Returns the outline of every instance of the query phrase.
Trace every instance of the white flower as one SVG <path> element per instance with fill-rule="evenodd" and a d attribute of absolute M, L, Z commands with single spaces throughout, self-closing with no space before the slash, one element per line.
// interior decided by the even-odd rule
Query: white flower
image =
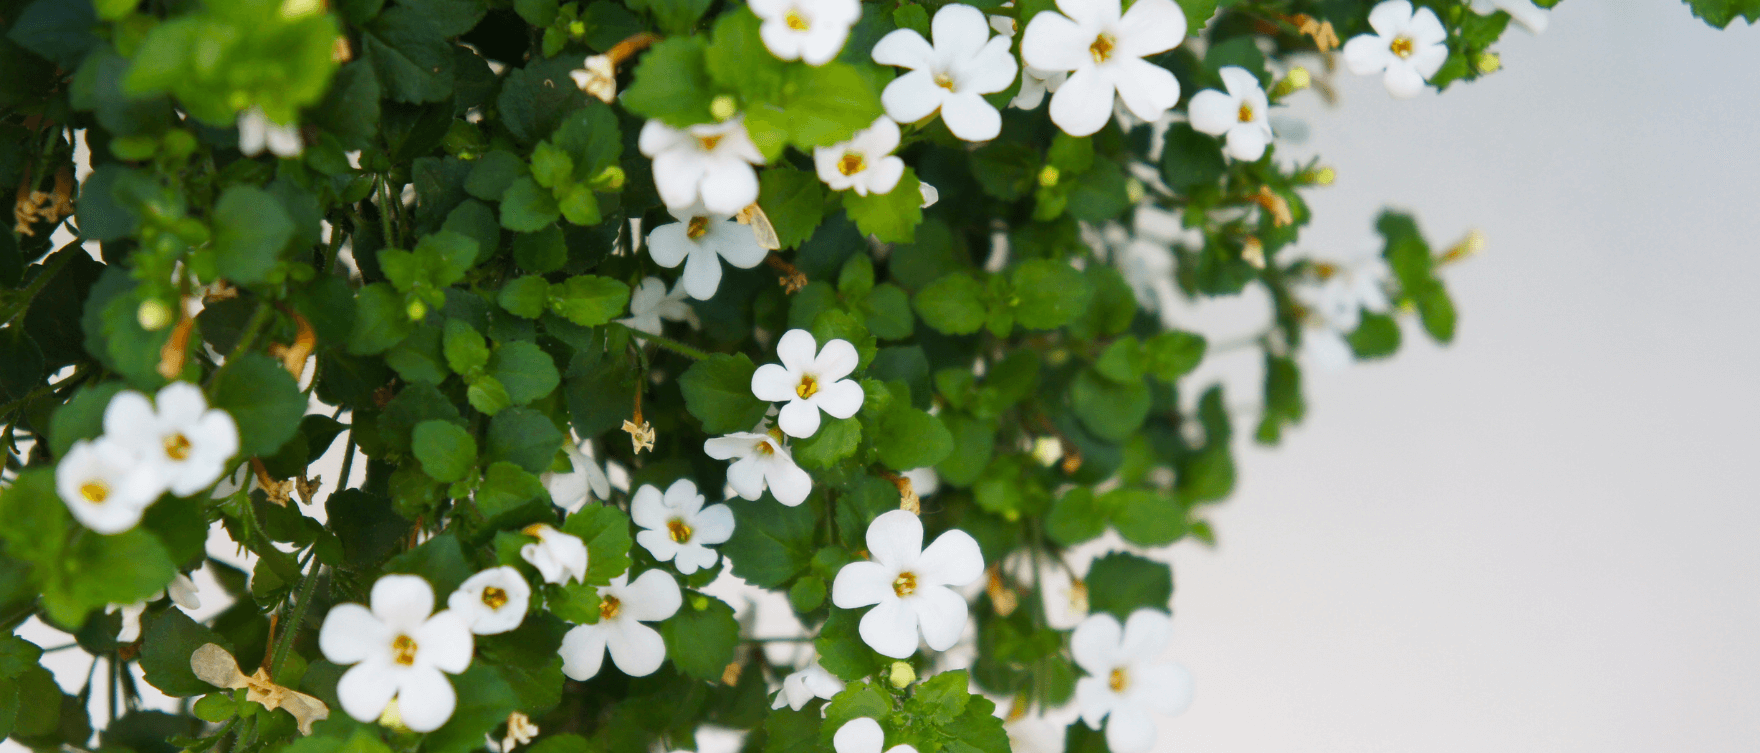
<path fill-rule="evenodd" d="M 270 121 L 259 107 L 254 106 L 239 113 L 237 122 L 239 151 L 246 156 L 256 156 L 266 148 L 278 157 L 292 158 L 300 156 L 303 149 L 303 142 L 297 125 L 281 125 Z"/>
<path fill-rule="evenodd" d="M 851 26 L 862 17 L 859 0 L 755 0 L 747 5 L 763 22 L 760 28 L 760 36 L 771 53 L 781 60 L 801 60 L 813 66 L 823 65 L 836 57 L 847 39 Z"/>
<path fill-rule="evenodd" d="M 815 660 L 802 670 L 790 674 L 784 678 L 783 686 L 772 703 L 772 709 L 779 709 L 786 705 L 798 712 L 814 697 L 829 700 L 845 689 L 846 684 L 826 670 Z"/>
<path fill-rule="evenodd" d="M 570 513 L 577 512 L 590 499 L 609 500 L 611 489 L 607 475 L 594 460 L 585 456 L 580 446 L 570 443 L 564 448 L 572 466 L 572 471 L 568 473 L 547 472 L 540 477 L 555 504 Z"/>
<path fill-rule="evenodd" d="M 1175 48 L 1186 36 L 1185 14 L 1172 0 L 1138 0 L 1121 17 L 1119 0 L 1057 0 L 1060 13 L 1042 12 L 1033 17 L 1022 38 L 1021 51 L 1024 64 L 1048 72 L 1070 72 L 1051 99 L 1050 116 L 1054 123 L 1071 136 L 1088 136 L 1100 130 L 1112 116 L 1115 93 L 1133 115 L 1149 123 L 1158 120 L 1179 100 L 1180 86 L 1171 72 L 1141 58 Z"/>
<path fill-rule="evenodd" d="M 876 720 L 868 717 L 858 717 L 847 722 L 834 734 L 833 743 L 835 753 L 881 753 L 884 743 L 884 733 Z M 886 750 L 886 753 L 917 753 L 916 749 L 908 744 L 901 744 Z"/>
<path fill-rule="evenodd" d="M 651 258 L 662 267 L 674 268 L 684 263 L 684 270 L 679 284 L 694 298 L 706 301 L 714 296 L 722 276 L 721 258 L 734 266 L 749 269 L 760 264 L 769 253 L 758 242 L 751 229 L 731 219 L 731 213 L 717 212 L 700 204 L 682 209 L 667 208 L 679 222 L 658 226 L 648 236 L 647 247 Z"/>
<path fill-rule="evenodd" d="M 912 482 L 912 491 L 920 497 L 924 497 L 934 494 L 939 488 L 939 476 L 933 467 L 922 467 L 904 471 L 901 475 Z"/>
<path fill-rule="evenodd" d="M 919 187 L 922 198 L 921 208 L 927 208 L 938 202 L 939 196 L 938 190 L 933 186 L 925 182 L 919 181 Z"/>
<path fill-rule="evenodd" d="M 902 660 L 916 652 L 918 631 L 931 649 L 943 652 L 954 645 L 967 622 L 967 603 L 948 586 L 964 586 L 981 577 L 984 567 L 980 548 L 971 536 L 957 529 L 946 531 L 926 548 L 922 548 L 923 526 L 917 516 L 905 510 L 892 510 L 877 516 L 865 534 L 871 561 L 855 561 L 839 570 L 833 585 L 833 604 L 846 610 L 877 604 L 861 620 L 858 631 L 864 642 L 881 654 Z"/>
<path fill-rule="evenodd" d="M 664 280 L 650 275 L 645 278 L 631 294 L 629 307 L 631 316 L 617 321 L 633 330 L 659 336 L 663 330 L 663 320 L 688 322 L 693 329 L 700 326 L 696 313 L 684 300 L 687 294 L 684 281 L 679 281 L 668 294 Z"/>
<path fill-rule="evenodd" d="M 121 611 L 121 624 L 116 640 L 120 643 L 132 643 L 140 637 L 141 626 L 140 620 L 148 606 L 169 594 L 174 604 L 186 610 L 193 610 L 201 607 L 195 584 L 186 574 L 178 573 L 167 588 L 159 591 L 142 601 L 127 605 L 112 604 L 106 609 L 106 613 Z"/>
<path fill-rule="evenodd" d="M 162 480 L 157 469 L 142 462 L 138 455 L 108 436 L 94 440 L 77 440 L 56 466 L 57 492 L 75 519 L 88 528 L 100 534 L 117 534 L 133 528 L 138 524 L 146 508 L 152 504 L 163 490 Z"/>
<path fill-rule="evenodd" d="M 1549 10 L 1538 7 L 1530 0 L 1472 0 L 1471 9 L 1478 14 L 1488 15 L 1499 10 L 1507 12 L 1513 19 L 1535 34 L 1544 32 L 1549 22 Z"/>
<path fill-rule="evenodd" d="M 131 390 L 120 391 L 107 406 L 103 419 L 106 437 L 136 454 L 146 466 L 157 469 L 165 489 L 178 496 L 189 496 L 213 484 L 224 472 L 227 461 L 238 451 L 239 441 L 236 423 L 224 410 L 210 409 L 200 388 L 187 382 L 173 382 L 160 390 L 151 402 L 144 394 Z"/>
<path fill-rule="evenodd" d="M 766 161 L 751 141 L 740 116 L 721 123 L 693 125 L 684 130 L 674 129 L 657 120 L 648 120 L 640 133 L 638 146 L 642 154 L 653 159 L 653 173 L 658 193 L 668 208 L 681 210 L 700 203 L 716 214 L 731 216 L 755 201 L 758 196 L 758 180 L 752 165 Z"/>
<path fill-rule="evenodd" d="M 353 603 L 336 604 L 326 616 L 318 639 L 325 658 L 336 664 L 355 664 L 341 678 L 335 690 L 344 710 L 357 721 L 371 722 L 379 718 L 395 695 L 402 722 L 415 732 L 430 732 L 445 724 L 456 706 L 455 690 L 443 673 L 458 674 L 470 666 L 474 640 L 463 617 L 446 609 L 431 616 L 434 598 L 430 585 L 422 578 L 410 575 L 386 575 L 375 582 L 370 595 L 371 608 Z"/>
<path fill-rule="evenodd" d="M 523 559 L 538 569 L 547 583 L 565 584 L 571 580 L 584 581 L 588 565 L 588 552 L 580 538 L 560 531 L 546 524 L 534 524 L 522 530 L 526 535 L 536 537 L 540 541 L 524 545 L 520 552 Z"/>
<path fill-rule="evenodd" d="M 1413 98 L 1425 88 L 1425 82 L 1439 70 L 1447 58 L 1447 32 L 1435 14 L 1428 7 L 1414 10 L 1409 0 L 1385 0 L 1371 10 L 1368 20 L 1375 33 L 1360 35 L 1349 40 L 1341 50 L 1348 68 L 1356 75 L 1384 74 L 1384 86 L 1396 98 Z"/>
<path fill-rule="evenodd" d="M 970 5 L 950 4 L 938 11 L 932 21 L 933 46 L 913 29 L 898 29 L 885 36 L 873 47 L 872 58 L 877 63 L 912 69 L 888 84 L 881 95 L 886 114 L 899 123 L 912 123 L 930 116 L 939 108 L 943 122 L 956 137 L 968 141 L 984 141 L 997 137 L 1001 126 L 1000 113 L 980 95 L 1002 91 L 1012 84 L 1017 68 L 1007 36 L 992 37 L 984 14 Z"/>
<path fill-rule="evenodd" d="M 498 634 L 513 630 L 521 624 L 526 613 L 531 592 L 530 586 L 514 567 L 500 566 L 481 571 L 466 579 L 448 599 L 448 608 L 464 620 L 472 633 L 479 635 Z"/>
<path fill-rule="evenodd" d="M 900 144 L 900 132 L 896 123 L 882 114 L 869 128 L 856 132 L 850 140 L 827 147 L 814 147 L 814 159 L 818 177 L 833 190 L 853 190 L 859 195 L 886 194 L 892 191 L 902 176 L 904 168 L 903 160 L 891 154 Z"/>
<path fill-rule="evenodd" d="M 798 438 L 810 437 L 820 428 L 820 410 L 840 419 L 848 419 L 859 410 L 866 396 L 859 383 L 844 378 L 854 371 L 859 362 L 859 356 L 854 346 L 846 340 L 832 339 L 820 351 L 812 335 L 804 329 L 787 331 L 778 341 L 777 352 L 781 364 L 765 364 L 756 370 L 752 378 L 752 392 L 758 399 L 774 402 L 787 401 L 778 414 L 778 425 L 786 435 Z"/>
<path fill-rule="evenodd" d="M 1122 627 L 1109 613 L 1090 616 L 1075 628 L 1070 641 L 1073 660 L 1089 675 L 1076 681 L 1076 698 L 1084 722 L 1092 729 L 1099 729 L 1103 718 L 1108 718 L 1105 733 L 1109 749 L 1115 753 L 1145 753 L 1153 746 L 1156 730 L 1150 711 L 1173 716 L 1191 704 L 1193 680 L 1181 665 L 1155 661 L 1167 644 L 1170 619 L 1159 611 L 1144 609 L 1133 612 Z"/>
<path fill-rule="evenodd" d="M 717 460 L 735 459 L 727 470 L 727 482 L 741 498 L 757 501 L 767 487 L 778 501 L 787 506 L 799 506 L 811 492 L 812 478 L 792 460 L 791 450 L 784 444 L 782 430 L 761 424 L 751 432 L 738 432 L 707 440 L 704 449 L 706 454 Z"/>
<path fill-rule="evenodd" d="M 1315 260 L 1311 265 L 1319 284 L 1306 284 L 1296 287 L 1293 292 L 1304 308 L 1303 352 L 1318 365 L 1327 369 L 1339 369 L 1349 365 L 1356 356 L 1346 337 L 1360 326 L 1362 310 L 1384 314 L 1391 306 L 1385 288 L 1391 272 L 1379 253 L 1369 253 L 1348 261 L 1336 262 Z"/>
<path fill-rule="evenodd" d="M 633 495 L 630 511 L 632 521 L 643 529 L 636 534 L 636 540 L 659 561 L 674 561 L 680 573 L 687 575 L 714 565 L 720 555 L 708 547 L 728 541 L 734 531 L 734 518 L 730 509 L 724 504 L 704 506 L 705 497 L 699 493 L 694 481 L 681 479 L 674 482 L 663 494 L 653 485 L 642 485 Z"/>
<path fill-rule="evenodd" d="M 1194 95 L 1189 104 L 1190 121 L 1194 129 L 1215 136 L 1226 136 L 1226 153 L 1238 160 L 1255 162 L 1262 156 L 1273 135 L 1267 116 L 1269 108 L 1268 99 L 1257 78 L 1245 69 L 1235 66 L 1225 66 L 1219 71 L 1227 92 L 1207 88 Z"/>
<path fill-rule="evenodd" d="M 1044 71 L 1029 65 L 1022 65 L 1021 89 L 1010 104 L 1017 109 L 1030 110 L 1037 108 L 1043 100 L 1047 93 L 1055 93 L 1067 79 L 1069 74 L 1062 71 Z"/>
<path fill-rule="evenodd" d="M 627 573 L 611 580 L 609 585 L 600 589 L 600 620 L 596 624 L 576 626 L 565 635 L 559 651 L 563 659 L 563 672 L 574 680 L 588 680 L 598 673 L 607 650 L 617 668 L 629 676 L 645 676 L 657 670 L 665 658 L 665 644 L 657 631 L 641 623 L 667 619 L 677 612 L 682 603 L 682 597 L 673 576 L 661 570 L 649 570 L 629 584 Z"/>

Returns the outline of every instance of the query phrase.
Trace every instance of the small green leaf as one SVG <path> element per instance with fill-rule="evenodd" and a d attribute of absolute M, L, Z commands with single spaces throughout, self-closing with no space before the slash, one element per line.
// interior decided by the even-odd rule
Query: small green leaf
<path fill-rule="evenodd" d="M 486 370 L 504 388 L 509 399 L 516 405 L 524 405 L 550 394 L 560 384 L 560 376 L 550 355 L 534 343 L 527 341 L 513 341 L 501 345 L 494 351 Z"/>
<path fill-rule="evenodd" d="M 536 275 L 516 277 L 504 284 L 497 297 L 498 303 L 509 312 L 527 319 L 535 319 L 542 315 L 549 303 L 550 285 L 544 278 Z"/>
<path fill-rule="evenodd" d="M 754 397 L 750 384 L 756 367 L 745 354 L 711 354 L 709 358 L 696 362 L 679 377 L 679 387 L 685 399 L 687 411 L 701 422 L 705 433 L 720 434 L 749 431 L 762 419 L 770 404 Z"/>
<path fill-rule="evenodd" d="M 855 222 L 860 231 L 887 243 L 907 243 L 913 240 L 915 228 L 922 220 L 922 197 L 918 180 L 912 168 L 906 167 L 904 174 L 892 191 L 885 194 L 872 193 L 862 196 L 853 191 L 843 192 L 842 203 L 850 219 Z"/>
<path fill-rule="evenodd" d="M 1145 608 L 1166 611 L 1173 592 L 1172 572 L 1168 565 L 1123 552 L 1113 552 L 1093 561 L 1084 582 L 1088 585 L 1090 611 L 1094 613 L 1110 613 L 1122 622 L 1135 610 Z"/>
<path fill-rule="evenodd" d="M 626 284 L 611 278 L 594 275 L 579 275 L 552 286 L 549 291 L 549 308 L 557 314 L 580 326 L 587 327 L 603 325 L 625 312 L 631 291 Z"/>
<path fill-rule="evenodd" d="M 294 435 L 307 406 L 307 397 L 278 361 L 257 352 L 233 355 L 215 378 L 210 394 L 212 406 L 226 410 L 238 426 L 240 457 L 272 455 Z"/>
<path fill-rule="evenodd" d="M 1062 262 L 1050 260 L 1032 260 L 1019 265 L 1012 274 L 1012 284 L 1015 297 L 1013 307 L 1016 319 L 1023 326 L 1035 329 L 1053 329 L 1064 325 L 1085 311 L 1091 294 L 1086 277 L 1079 271 Z"/>
<path fill-rule="evenodd" d="M 739 642 L 739 626 L 734 618 L 732 608 L 719 599 L 686 590 L 683 604 L 673 616 L 661 623 L 660 630 L 667 648 L 667 657 L 681 671 L 702 680 L 718 681 L 733 657 Z"/>
<path fill-rule="evenodd" d="M 476 463 L 477 447 L 474 438 L 464 429 L 450 422 L 439 420 L 428 420 L 416 426 L 412 438 L 412 450 L 426 473 L 437 481 L 448 483 L 463 479 Z"/>
<path fill-rule="evenodd" d="M 213 249 L 218 273 L 236 283 L 249 285 L 265 282 L 279 260 L 278 256 L 293 237 L 294 228 L 293 221 L 275 198 L 267 192 L 248 186 L 233 186 L 223 193 L 213 210 Z"/>
<path fill-rule="evenodd" d="M 540 186 L 532 177 L 522 175 L 514 179 L 500 198 L 500 222 L 503 227 L 519 232 L 536 232 L 556 222 L 562 216 L 552 192 Z"/>
<path fill-rule="evenodd" d="M 589 564 L 586 583 L 595 586 L 608 585 L 611 579 L 625 573 L 630 567 L 629 551 L 633 543 L 629 532 L 630 520 L 625 513 L 614 506 L 591 504 L 568 516 L 561 530 L 582 539 L 588 548 Z"/>
<path fill-rule="evenodd" d="M 974 333 L 984 325 L 986 313 L 982 300 L 983 288 L 979 283 L 963 272 L 956 272 L 944 276 L 919 291 L 914 300 L 915 309 L 927 325 L 945 334 L 958 335 Z"/>
<path fill-rule="evenodd" d="M 1182 331 L 1166 331 L 1158 334 L 1145 342 L 1143 347 L 1147 362 L 1146 367 L 1149 374 L 1164 382 L 1171 383 L 1194 370 L 1202 360 L 1207 350 L 1207 342 L 1202 336 Z"/>
<path fill-rule="evenodd" d="M 875 439 L 875 447 L 881 461 L 891 468 L 901 471 L 933 466 L 941 462 L 951 454 L 954 444 L 953 436 L 937 417 L 908 406 L 895 404 L 884 416 Z"/>
<path fill-rule="evenodd" d="M 500 411 L 491 421 L 487 439 L 487 458 L 490 462 L 508 461 L 534 474 L 546 471 L 565 437 L 546 416 L 534 410 L 516 407 Z"/>

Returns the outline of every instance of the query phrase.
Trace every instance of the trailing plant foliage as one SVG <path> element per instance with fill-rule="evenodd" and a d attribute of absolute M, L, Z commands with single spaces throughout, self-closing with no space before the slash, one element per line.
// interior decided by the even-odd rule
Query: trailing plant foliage
<path fill-rule="evenodd" d="M 1457 315 L 1440 271 L 1477 245 L 1433 249 L 1410 216 L 1389 211 L 1376 221 L 1383 249 L 1371 260 L 1323 260 L 1294 250 L 1310 215 L 1304 192 L 1331 182 L 1331 168 L 1280 159 L 1268 111 L 1317 80 L 1305 67 L 1337 57 L 1402 96 L 1491 74 L 1511 12 L 1532 27 L 1554 2 L 1271 0 L 928 2 L 641 0 L 0 0 L 0 185 L 17 186 L 13 229 L 0 235 L 0 442 L 7 450 L 0 502 L 0 622 L 9 632 L 33 616 L 116 668 L 68 695 L 43 666 L 44 649 L 13 635 L 0 640 L 0 734 L 37 749 L 448 753 L 529 745 L 542 753 L 691 749 L 705 725 L 742 731 L 746 751 L 1005 751 L 1004 719 L 1078 702 L 1070 751 L 1142 750 L 1190 690 L 1182 670 L 1153 663 L 1166 634 L 1173 573 L 1153 552 L 1188 537 L 1213 540 L 1205 511 L 1235 488 L 1234 433 L 1272 445 L 1306 413 L 1300 379 L 1307 364 L 1389 357 L 1410 331 L 1449 343 Z M 1174 304 L 1263 289 L 1271 325 L 1244 341 L 1216 345 L 1178 325 Z M 1232 396 L 1191 376 L 1215 351 L 1243 348 L 1262 354 L 1263 392 Z M 800 635 L 759 635 L 737 582 L 784 595 Z M 1692 10 L 1717 27 L 1760 16 L 1754 1 L 1691 0 Z M 177 700 L 176 713 L 145 707 L 136 677 Z M 240 548 L 227 565 L 205 544 L 215 528 Z M 187 574 L 205 567 L 222 592 L 197 593 Z M 1108 545 L 1084 572 L 1070 550 Z M 230 605 L 198 622 L 195 602 Z M 940 652 L 967 645 L 959 670 Z"/>

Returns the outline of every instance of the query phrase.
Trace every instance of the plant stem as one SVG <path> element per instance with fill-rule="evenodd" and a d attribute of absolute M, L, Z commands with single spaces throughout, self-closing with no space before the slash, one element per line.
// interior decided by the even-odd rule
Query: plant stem
<path fill-rule="evenodd" d="M 314 546 L 308 560 L 308 568 L 299 587 L 299 596 L 293 606 L 292 619 L 283 629 L 280 639 L 275 647 L 270 668 L 271 681 L 279 681 L 279 671 L 303 622 L 309 605 L 314 593 L 322 566 L 316 559 L 316 547 Z"/>
<path fill-rule="evenodd" d="M 349 438 L 346 446 L 344 459 L 341 468 L 341 474 L 336 483 L 336 491 L 339 492 L 348 488 L 356 447 L 355 441 L 352 435 L 352 429 L 350 429 Z"/>
<path fill-rule="evenodd" d="M 631 330 L 632 336 L 696 360 L 706 360 L 710 356 L 706 352 L 662 336 Z"/>
<path fill-rule="evenodd" d="M 35 298 L 54 276 L 69 263 L 75 253 L 85 253 L 77 249 L 73 249 L 61 253 L 40 272 L 22 292 L 22 298 L 13 304 L 17 309 L 7 313 L 0 323 L 8 323 L 24 315 Z"/>
<path fill-rule="evenodd" d="M 385 248 L 396 248 L 395 233 L 390 212 L 392 198 L 387 176 L 380 176 L 381 200 L 380 212 Z"/>

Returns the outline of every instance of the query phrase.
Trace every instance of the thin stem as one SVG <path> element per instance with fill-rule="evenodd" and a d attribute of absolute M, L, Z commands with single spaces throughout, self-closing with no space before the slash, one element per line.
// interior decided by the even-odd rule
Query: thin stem
<path fill-rule="evenodd" d="M 710 355 L 706 352 L 660 335 L 654 335 L 631 329 L 632 336 L 696 360 L 706 360 Z"/>
<path fill-rule="evenodd" d="M 272 680 L 279 680 L 278 673 L 302 624 L 314 593 L 322 566 L 316 559 L 316 546 L 308 557 L 308 569 L 300 584 L 298 600 L 294 604 L 291 620 L 284 628 L 273 654 L 273 658 L 269 669 Z"/>
<path fill-rule="evenodd" d="M 209 377 L 208 384 L 210 385 L 235 362 L 237 355 L 248 352 L 270 319 L 272 308 L 269 302 L 265 299 L 259 303 L 258 307 L 247 324 L 238 342 L 229 354 L 225 362 Z"/>
<path fill-rule="evenodd" d="M 86 365 L 77 366 L 75 373 L 58 383 L 40 386 L 25 396 L 0 406 L 0 416 L 5 416 L 22 407 L 30 402 L 78 383 L 86 376 Z"/>
<path fill-rule="evenodd" d="M 35 298 L 54 276 L 68 264 L 76 253 L 84 253 L 77 250 L 72 250 L 61 253 L 40 272 L 22 292 L 22 298 L 14 304 L 16 311 L 8 312 L 1 323 L 9 322 L 24 315 Z"/>
<path fill-rule="evenodd" d="M 353 438 L 351 429 L 345 451 L 345 455 L 341 469 L 341 475 L 337 482 L 337 493 L 348 488 L 356 447 L 355 439 Z"/>
<path fill-rule="evenodd" d="M 381 200 L 380 213 L 385 247 L 390 248 L 396 247 L 394 230 L 391 215 L 391 193 L 387 177 L 382 175 L 380 179 L 380 189 Z"/>

